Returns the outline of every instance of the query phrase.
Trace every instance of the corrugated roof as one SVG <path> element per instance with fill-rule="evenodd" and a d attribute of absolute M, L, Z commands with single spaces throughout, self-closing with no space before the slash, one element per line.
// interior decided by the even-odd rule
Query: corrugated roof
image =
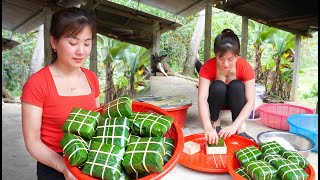
<path fill-rule="evenodd" d="M 239 15 L 248 17 L 249 19 L 290 32 L 294 34 L 308 35 L 318 30 L 318 0 L 312 0 L 297 1 L 287 0 L 212 0 L 213 5 L 217 8 Z M 146 47 L 150 47 L 152 41 L 150 32 L 152 28 L 152 21 L 159 21 L 163 32 L 181 26 L 174 22 L 158 17 L 130 8 L 104 0 L 92 0 L 92 3 L 95 4 L 98 24 L 98 33 L 121 40 Z M 2 28 L 9 30 L 24 33 L 36 28 L 42 24 L 44 17 L 44 13 L 43 8 L 46 4 L 55 10 L 62 7 L 56 4 L 65 5 L 84 4 L 87 0 L 33 0 L 29 1 L 21 0 L 2 0 Z M 189 16 L 205 8 L 205 0 L 134 0 L 181 16 Z"/>
<path fill-rule="evenodd" d="M 275 27 L 295 34 L 307 35 L 316 31 L 318 31 L 318 0 L 306 0 L 302 1 L 282 0 L 212 0 L 213 6 L 219 9 L 239 15 L 248 17 L 248 18 L 269 26 Z M 174 14 L 186 17 L 198 12 L 205 8 L 205 0 L 181 0 L 177 1 L 167 0 L 133 0 L 141 3 L 170 12 Z"/>
<path fill-rule="evenodd" d="M 159 22 L 160 32 L 163 33 L 170 30 L 174 30 L 181 25 L 178 23 L 168 20 L 149 14 L 131 8 L 107 1 L 101 1 L 101 0 L 92 2 L 95 9 L 97 22 L 97 33 L 113 38 L 148 48 L 152 47 L 153 39 L 152 31 L 154 22 Z M 74 6 L 77 4 L 83 4 L 84 0 L 71 1 L 69 0 L 52 0 L 47 2 L 42 0 L 34 0 L 30 1 L 18 0 L 14 0 L 10 1 L 2 1 L 2 28 L 8 30 L 20 33 L 26 33 L 38 27 L 43 24 L 45 13 L 43 9 L 47 4 L 54 11 L 64 8 L 58 5 L 70 6 Z"/>

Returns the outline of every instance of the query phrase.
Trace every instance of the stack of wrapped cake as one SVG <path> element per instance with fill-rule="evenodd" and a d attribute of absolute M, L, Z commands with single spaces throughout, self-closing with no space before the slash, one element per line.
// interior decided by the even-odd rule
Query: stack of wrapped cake
<path fill-rule="evenodd" d="M 304 169 L 306 169 L 309 164 L 309 162 L 296 152 L 287 150 L 275 141 L 268 141 L 270 142 L 260 143 L 259 145 L 259 149 L 253 146 L 248 146 L 235 152 L 235 155 L 241 166 L 236 171 L 238 174 L 247 179 L 253 179 L 258 180 L 262 179 L 267 180 L 279 179 L 288 180 L 306 180 L 309 176 Z"/>
<path fill-rule="evenodd" d="M 83 173 L 98 179 L 105 179 L 110 180 L 123 178 L 126 179 L 141 177 L 145 176 L 151 173 L 161 172 L 164 164 L 169 161 L 174 151 L 174 140 L 170 138 L 165 138 L 164 135 L 170 128 L 173 122 L 173 118 L 171 117 L 149 112 L 132 112 L 132 100 L 127 97 L 122 97 L 105 104 L 101 113 L 78 108 L 73 108 L 62 128 L 66 134 L 60 142 L 64 154 L 68 159 L 71 166 L 77 166 Z"/>

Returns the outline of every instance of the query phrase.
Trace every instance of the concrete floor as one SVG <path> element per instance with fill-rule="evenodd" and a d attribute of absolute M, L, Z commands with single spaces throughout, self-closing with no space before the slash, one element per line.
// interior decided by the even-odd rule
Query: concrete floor
<path fill-rule="evenodd" d="M 198 90 L 195 86 L 199 83 L 177 77 L 162 77 L 156 76 L 151 78 L 151 95 L 158 96 L 167 96 L 182 95 L 191 99 L 193 103 L 191 107 L 188 109 L 186 122 L 185 123 L 185 127 L 183 130 L 184 136 L 187 136 L 191 134 L 199 133 L 203 133 L 202 125 L 200 121 L 197 106 L 197 100 Z M 185 167 L 179 164 L 177 164 L 175 168 L 162 178 L 164 180 L 188 179 L 207 180 L 209 179 L 214 180 L 228 180 L 233 178 L 228 174 L 217 174 L 205 173 L 193 170 Z M 248 120 L 246 124 L 246 132 L 250 135 L 256 139 L 257 135 L 262 132 L 271 130 L 276 132 L 276 130 L 267 127 L 261 123 L 259 119 L 253 120 Z M 311 152 L 307 158 L 307 159 L 312 165 L 315 171 L 317 180 L 318 174 L 318 153 Z M 231 111 L 223 111 L 219 114 L 222 119 L 221 125 L 223 127 L 231 123 Z"/>
<path fill-rule="evenodd" d="M 2 179 L 7 180 L 36 180 L 36 162 L 28 153 L 25 148 L 22 135 L 21 120 L 21 104 L 10 104 L 6 103 L 2 105 Z M 193 105 L 188 110 L 185 126 L 183 130 L 184 136 L 196 133 L 201 133 L 203 132 L 197 109 L 197 89 L 196 87 L 197 83 L 192 81 L 177 77 L 151 77 L 151 90 L 150 94 L 156 96 L 161 96 L 182 95 L 192 99 Z M 174 169 L 161 179 L 166 180 L 170 180 L 183 179 L 187 180 L 191 179 L 204 180 L 211 179 L 228 180 L 233 178 L 228 174 L 214 174 L 198 172 L 177 164 Z M 247 128 L 246 132 L 253 137 L 256 137 L 261 132 L 269 130 L 274 130 L 265 126 L 258 120 L 247 120 Z M 311 152 L 307 159 L 312 165 L 316 173 L 316 180 L 318 176 L 318 153 Z M 224 111 L 220 114 L 223 119 L 222 126 L 223 127 L 231 123 L 230 112 L 228 111 Z"/>

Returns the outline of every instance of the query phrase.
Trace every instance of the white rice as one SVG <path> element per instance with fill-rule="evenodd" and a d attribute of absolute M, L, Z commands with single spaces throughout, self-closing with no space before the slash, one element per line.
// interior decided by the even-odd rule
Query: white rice
<path fill-rule="evenodd" d="M 279 144 L 284 148 L 287 150 L 296 151 L 297 151 L 286 139 L 279 137 L 266 137 L 265 140 L 265 142 L 274 141 L 275 141 Z"/>

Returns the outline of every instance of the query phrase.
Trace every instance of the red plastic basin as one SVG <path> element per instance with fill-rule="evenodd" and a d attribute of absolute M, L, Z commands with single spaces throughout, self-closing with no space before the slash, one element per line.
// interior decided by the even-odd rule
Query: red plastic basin
<path fill-rule="evenodd" d="M 188 108 L 193 104 L 190 104 L 176 108 L 161 108 L 170 114 L 170 116 L 174 118 L 174 121 L 178 123 L 181 128 L 184 128 L 187 114 L 187 112 Z"/>

